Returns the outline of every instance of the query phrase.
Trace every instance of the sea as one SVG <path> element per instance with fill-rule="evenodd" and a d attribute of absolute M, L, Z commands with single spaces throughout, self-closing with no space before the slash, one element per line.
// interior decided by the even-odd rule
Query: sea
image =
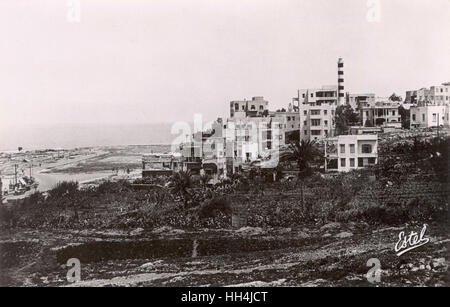
<path fill-rule="evenodd" d="M 20 125 L 4 127 L 0 125 L 0 151 L 5 152 L 9 152 L 17 151 L 20 146 L 24 151 L 33 150 L 56 149 L 69 149 L 85 147 L 112 146 L 141 145 L 148 145 L 161 144 L 170 145 L 178 136 L 171 133 L 171 129 L 172 125 L 168 123 L 156 124 L 113 124 L 103 125 L 87 124 L 27 125 Z"/>

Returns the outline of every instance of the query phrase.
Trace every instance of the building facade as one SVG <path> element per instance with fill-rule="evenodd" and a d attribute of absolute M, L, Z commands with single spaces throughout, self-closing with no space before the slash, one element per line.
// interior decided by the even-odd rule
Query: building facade
<path fill-rule="evenodd" d="M 369 94 L 348 94 L 347 97 L 346 101 L 347 105 L 351 106 L 354 111 L 358 111 L 361 109 L 360 108 L 375 104 L 375 94 L 371 93 L 367 93 Z"/>
<path fill-rule="evenodd" d="M 446 82 L 438 86 L 432 86 L 428 89 L 429 88 L 422 88 L 418 90 L 406 91 L 405 103 L 415 104 L 419 106 L 432 105 L 450 105 L 450 82 Z"/>
<path fill-rule="evenodd" d="M 345 172 L 375 165 L 378 161 L 378 136 L 370 134 L 368 135 L 343 135 L 333 138 L 326 139 L 325 154 L 325 171 L 331 171 Z"/>
<path fill-rule="evenodd" d="M 334 136 L 335 128 L 335 113 L 338 102 L 338 88 L 335 86 L 325 86 L 319 89 L 303 89 L 298 91 L 298 96 L 293 99 L 294 104 L 298 103 L 300 131 L 300 140 L 317 140 L 332 136 Z"/>
<path fill-rule="evenodd" d="M 449 115 L 449 105 L 426 105 L 422 106 L 414 106 L 410 108 L 410 128 L 426 128 L 443 126 L 447 127 L 450 126 Z"/>
<path fill-rule="evenodd" d="M 249 100 L 243 99 L 245 100 L 230 101 L 230 118 L 236 118 L 255 117 L 259 117 L 267 115 L 268 109 L 268 101 L 264 100 L 263 96 L 256 96 Z"/>
<path fill-rule="evenodd" d="M 382 127 L 401 128 L 401 117 L 398 110 L 400 104 L 395 102 L 387 101 L 388 102 L 382 101 L 384 102 L 376 102 L 375 105 L 367 106 L 360 108 L 361 125 L 366 126 L 378 127 Z"/>

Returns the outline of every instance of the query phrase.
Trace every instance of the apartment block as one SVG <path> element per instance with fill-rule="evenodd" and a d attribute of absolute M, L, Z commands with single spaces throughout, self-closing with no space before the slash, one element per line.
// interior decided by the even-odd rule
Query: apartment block
<path fill-rule="evenodd" d="M 418 106 L 431 105 L 450 105 L 450 82 L 446 82 L 438 86 L 432 86 L 428 89 L 426 88 L 422 88 L 418 90 L 407 91 L 406 94 L 405 103 L 417 104 Z"/>
<path fill-rule="evenodd" d="M 230 118 L 258 117 L 262 116 L 267 115 L 268 109 L 268 101 L 264 100 L 263 96 L 257 96 L 249 100 L 243 99 L 245 100 L 230 101 Z"/>
<path fill-rule="evenodd" d="M 319 89 L 303 89 L 298 91 L 298 96 L 293 99 L 293 104 L 297 103 L 298 105 L 300 125 L 300 138 L 303 140 L 317 140 L 334 135 L 335 127 L 335 113 L 338 102 L 338 87 L 334 86 L 325 86 Z"/>
<path fill-rule="evenodd" d="M 374 165 L 378 162 L 378 135 L 369 134 L 367 135 L 343 135 L 333 138 L 329 138 L 326 140 L 325 153 L 325 171 L 331 171 L 346 172 Z"/>
<path fill-rule="evenodd" d="M 361 109 L 360 108 L 375 104 L 375 94 L 371 93 L 366 93 L 368 94 L 348 94 L 347 97 L 346 101 L 347 105 L 351 106 L 354 111 L 358 111 Z"/>

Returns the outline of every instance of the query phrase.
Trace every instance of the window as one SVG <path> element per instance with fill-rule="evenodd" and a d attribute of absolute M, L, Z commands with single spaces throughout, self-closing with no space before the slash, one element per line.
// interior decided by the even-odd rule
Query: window
<path fill-rule="evenodd" d="M 364 159 L 362 158 L 358 158 L 358 165 L 356 166 L 361 167 L 365 166 L 364 165 Z"/>
<path fill-rule="evenodd" d="M 355 153 L 355 145 L 354 144 L 350 144 L 350 153 Z"/>
<path fill-rule="evenodd" d="M 251 110 L 256 110 L 256 109 L 255 105 L 251 105 Z"/>
<path fill-rule="evenodd" d="M 307 135 L 308 135 L 308 131 L 306 130 L 304 130 L 304 134 Z"/>
<path fill-rule="evenodd" d="M 291 119 L 291 117 L 289 116 L 287 116 L 287 121 L 290 121 Z"/>
<path fill-rule="evenodd" d="M 305 94 L 303 92 L 302 97 L 303 98 L 305 98 Z"/>
<path fill-rule="evenodd" d="M 260 110 L 263 110 L 264 108 L 261 104 L 259 107 Z"/>
<path fill-rule="evenodd" d="M 327 110 L 324 110 L 324 115 L 327 115 Z"/>
<path fill-rule="evenodd" d="M 341 158 L 341 167 L 346 167 L 346 159 L 345 158 Z"/>
<path fill-rule="evenodd" d="M 363 144 L 361 150 L 362 148 L 362 153 L 368 154 L 366 153 L 372 153 L 372 145 L 368 144 Z"/>
<path fill-rule="evenodd" d="M 304 126 L 307 126 L 307 121 L 304 121 Z"/>
<path fill-rule="evenodd" d="M 375 164 L 376 159 L 374 158 L 368 158 L 368 163 L 371 164 Z"/>
<path fill-rule="evenodd" d="M 395 116 L 396 115 L 396 111 L 394 109 L 392 112 L 392 116 Z"/>
<path fill-rule="evenodd" d="M 340 144 L 340 153 L 344 154 L 345 152 L 345 144 Z"/>
<path fill-rule="evenodd" d="M 304 113 L 305 117 L 307 115 L 307 111 L 305 109 Z"/>
<path fill-rule="evenodd" d="M 324 120 L 324 125 L 327 126 L 328 126 L 328 121 L 326 120 Z"/>
<path fill-rule="evenodd" d="M 311 126 L 320 126 L 320 119 L 312 119 L 311 122 Z"/>
<path fill-rule="evenodd" d="M 314 97 L 314 93 L 311 93 L 311 97 Z"/>
<path fill-rule="evenodd" d="M 311 130 L 311 135 L 320 135 L 321 133 L 321 131 L 319 130 Z"/>
<path fill-rule="evenodd" d="M 320 115 L 320 110 L 311 110 L 311 115 Z"/>
<path fill-rule="evenodd" d="M 328 136 L 328 130 L 324 130 L 325 137 L 326 136 Z"/>
<path fill-rule="evenodd" d="M 235 105 L 235 111 L 238 111 L 239 109 L 239 105 L 237 102 Z"/>
<path fill-rule="evenodd" d="M 422 121 L 425 122 L 425 114 L 422 114 Z"/>
<path fill-rule="evenodd" d="M 437 121 L 437 114 L 435 113 L 433 113 L 433 117 L 432 121 L 435 122 Z"/>
<path fill-rule="evenodd" d="M 415 121 L 416 121 L 416 116 L 414 113 L 412 116 L 412 120 Z"/>
<path fill-rule="evenodd" d="M 355 167 L 355 159 L 354 158 L 350 158 L 350 167 Z"/>

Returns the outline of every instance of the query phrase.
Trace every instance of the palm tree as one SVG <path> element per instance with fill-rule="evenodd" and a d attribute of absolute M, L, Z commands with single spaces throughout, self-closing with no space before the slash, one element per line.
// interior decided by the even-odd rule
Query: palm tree
<path fill-rule="evenodd" d="M 308 141 L 303 140 L 299 141 L 295 141 L 290 143 L 286 151 L 282 152 L 280 155 L 280 161 L 284 161 L 297 162 L 298 168 L 299 168 L 298 179 L 300 181 L 301 193 L 301 206 L 304 211 L 304 179 L 305 179 L 312 174 L 311 163 L 319 156 L 319 152 L 314 141 L 306 140 Z"/>
<path fill-rule="evenodd" d="M 212 178 L 210 175 L 206 174 L 202 174 L 200 177 L 200 181 L 201 181 L 203 187 L 205 187 L 209 182 Z"/>
<path fill-rule="evenodd" d="M 172 193 L 172 194 L 177 195 L 181 197 L 184 203 L 185 207 L 187 207 L 189 199 L 191 198 L 191 194 L 189 193 L 188 189 L 192 187 L 192 180 L 191 175 L 189 171 L 178 171 L 180 172 L 175 172 L 172 176 L 170 180 L 169 186 Z"/>

